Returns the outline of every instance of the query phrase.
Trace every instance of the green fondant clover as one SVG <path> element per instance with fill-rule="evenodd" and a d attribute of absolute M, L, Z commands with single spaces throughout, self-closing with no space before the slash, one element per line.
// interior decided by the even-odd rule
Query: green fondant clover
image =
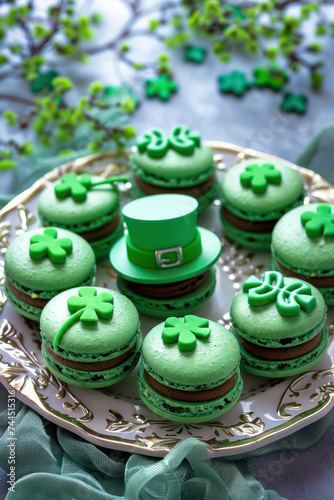
<path fill-rule="evenodd" d="M 322 235 L 327 236 L 334 236 L 334 213 L 332 213 L 330 205 L 321 205 L 317 207 L 317 212 L 308 211 L 301 213 L 301 222 L 305 228 L 307 235 L 312 238 L 316 238 Z"/>
<path fill-rule="evenodd" d="M 306 94 L 302 94 L 296 95 L 291 92 L 286 92 L 284 96 L 281 106 L 282 111 L 286 113 L 292 113 L 305 114 L 307 108 L 308 98 Z"/>
<path fill-rule="evenodd" d="M 74 173 L 69 173 L 64 175 L 61 179 L 59 184 L 56 184 L 54 188 L 56 197 L 59 199 L 64 199 L 70 196 L 77 202 L 84 202 L 87 197 L 87 191 L 94 187 L 105 184 L 112 184 L 116 182 L 127 182 L 129 179 L 122 177 L 116 177 L 107 179 L 103 179 L 100 181 L 92 181 L 92 177 L 88 174 L 78 175 Z"/>
<path fill-rule="evenodd" d="M 190 351 L 195 349 L 197 340 L 196 337 L 206 339 L 211 332 L 208 320 L 192 315 L 188 315 L 184 317 L 184 321 L 178 318 L 174 317 L 167 318 L 165 322 L 165 327 L 162 332 L 162 340 L 168 344 L 178 342 L 178 348 L 182 351 Z"/>
<path fill-rule="evenodd" d="M 272 184 L 277 185 L 281 183 L 281 174 L 279 170 L 277 170 L 275 166 L 271 164 L 265 164 L 261 165 L 255 164 L 245 166 L 245 171 L 240 174 L 240 180 L 241 184 L 245 189 L 250 187 L 255 194 L 261 194 L 265 193 L 267 189 L 268 183 Z"/>
<path fill-rule="evenodd" d="M 171 79 L 168 75 L 159 75 L 156 80 L 148 79 L 145 83 L 145 91 L 147 97 L 157 97 L 161 100 L 165 101 L 170 99 L 172 94 L 176 92 L 178 88 L 177 83 Z"/>
<path fill-rule="evenodd" d="M 186 61 L 195 63 L 199 64 L 203 63 L 206 57 L 207 53 L 207 49 L 204 47 L 195 46 L 191 45 L 187 45 L 184 50 L 184 58 Z"/>
<path fill-rule="evenodd" d="M 78 290 L 78 295 L 69 297 L 67 301 L 67 306 L 71 315 L 62 325 L 56 335 L 54 341 L 54 347 L 57 347 L 61 338 L 67 329 L 79 320 L 87 324 L 93 324 L 98 322 L 99 318 L 105 320 L 111 319 L 113 315 L 113 295 L 109 292 L 102 292 L 98 294 L 96 289 L 91 287 L 83 287 Z"/>
<path fill-rule="evenodd" d="M 220 75 L 218 79 L 219 87 L 220 92 L 226 94 L 228 93 L 233 94 L 239 97 L 244 95 L 246 91 L 247 91 L 252 87 L 252 83 L 249 81 L 244 73 L 240 71 L 235 71 L 229 74 L 224 74 Z"/>
<path fill-rule="evenodd" d="M 278 311 L 281 316 L 288 317 L 297 316 L 300 312 L 301 308 L 309 313 L 316 305 L 316 298 L 312 295 L 312 291 L 309 284 L 297 281 L 293 282 L 288 285 L 284 285 L 284 278 L 281 273 L 274 271 L 266 271 L 262 281 L 255 276 L 249 277 L 243 285 L 243 292 L 248 294 L 248 302 L 250 306 L 262 306 L 276 301 L 276 306 Z"/>
<path fill-rule="evenodd" d="M 50 260 L 50 261 L 57 264 L 64 263 L 68 254 L 72 253 L 73 246 L 71 238 L 58 238 L 57 231 L 51 227 L 44 230 L 44 235 L 36 234 L 32 236 L 30 240 L 29 253 L 32 260 L 41 260 L 47 256 Z"/>
<path fill-rule="evenodd" d="M 200 146 L 201 140 L 199 132 L 190 132 L 189 128 L 185 125 L 175 125 L 168 136 L 163 130 L 157 128 L 147 131 L 143 138 L 138 139 L 137 144 L 138 151 L 141 153 L 146 152 L 151 158 L 162 158 L 167 153 L 169 149 L 173 149 L 180 154 L 185 156 L 193 154 L 195 148 Z"/>
<path fill-rule="evenodd" d="M 54 70 L 50 70 L 46 72 L 39 72 L 36 79 L 33 80 L 30 84 L 30 91 L 34 94 L 40 93 L 44 90 L 48 91 L 48 92 L 52 91 L 54 87 L 53 83 L 53 79 L 57 77 L 58 73 Z"/>

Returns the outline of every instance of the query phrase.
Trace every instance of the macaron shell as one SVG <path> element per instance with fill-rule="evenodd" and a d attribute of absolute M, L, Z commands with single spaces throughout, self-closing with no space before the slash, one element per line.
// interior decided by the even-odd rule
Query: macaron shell
<path fill-rule="evenodd" d="M 129 299 L 115 291 L 99 287 L 94 287 L 98 294 L 104 292 L 110 292 L 113 296 L 114 302 L 113 317 L 109 320 L 104 320 L 100 319 L 91 326 L 84 323 L 79 320 L 67 329 L 64 333 L 59 343 L 59 347 L 66 351 L 85 354 L 101 354 L 115 350 L 119 350 L 130 343 L 138 331 L 139 321 L 139 316 L 135 307 Z M 74 288 L 66 291 L 58 295 L 47 304 L 43 310 L 41 317 L 41 334 L 53 343 L 56 335 L 58 331 L 63 324 L 71 315 L 67 306 L 67 299 L 72 296 L 78 296 L 78 292 L 80 288 Z"/>
<path fill-rule="evenodd" d="M 44 228 L 38 228 L 24 233 L 13 240 L 9 246 L 5 256 L 5 274 L 6 276 L 29 290 L 40 291 L 64 290 L 78 285 L 87 280 L 92 275 L 95 265 L 95 256 L 93 251 L 89 244 L 81 237 L 64 229 L 56 228 L 58 238 L 68 238 L 72 240 L 73 246 L 72 252 L 67 256 L 65 262 L 60 264 L 55 264 L 47 257 L 40 260 L 33 260 L 29 254 L 30 239 L 34 234 L 44 234 Z"/>
<path fill-rule="evenodd" d="M 150 373 L 154 378 L 154 374 L 158 375 L 160 379 L 165 379 L 168 385 L 172 382 L 175 387 L 182 386 L 194 387 L 203 385 L 206 386 L 220 382 L 221 383 L 231 377 L 235 371 L 239 362 L 239 350 L 238 343 L 230 332 L 222 326 L 212 321 L 209 321 L 209 328 L 211 328 L 211 332 L 207 339 L 197 339 L 195 350 L 189 351 L 181 351 L 176 343 L 170 344 L 166 344 L 162 339 L 161 335 L 164 327 L 164 323 L 159 324 L 148 333 L 143 343 L 142 358 L 146 365 L 150 367 Z"/>
<path fill-rule="evenodd" d="M 70 226 L 85 223 L 89 221 L 95 221 L 102 216 L 111 212 L 119 206 L 119 194 L 116 186 L 105 185 L 97 186 L 87 191 L 87 199 L 83 202 L 77 202 L 70 196 L 66 198 L 62 199 L 57 198 L 54 189 L 54 185 L 51 185 L 40 194 L 38 202 L 38 213 L 48 221 L 51 221 L 53 225 L 61 224 Z M 92 176 L 92 180 L 97 182 L 101 181 L 101 177 Z M 62 181 L 60 180 L 54 184 L 58 184 Z"/>
<path fill-rule="evenodd" d="M 236 404 L 241 395 L 243 384 L 239 368 L 236 371 L 236 382 L 233 387 L 228 393 L 221 397 L 207 402 L 193 403 L 179 401 L 163 396 L 153 389 L 147 382 L 144 376 L 142 364 L 138 374 L 137 382 L 139 394 L 146 406 L 154 412 L 162 417 L 172 421 L 190 423 L 196 423 L 205 422 L 217 418 L 228 411 L 232 407 Z"/>
<path fill-rule="evenodd" d="M 152 158 L 146 153 L 140 153 L 137 151 L 131 155 L 131 165 L 137 175 L 145 180 L 149 182 L 163 185 L 164 181 L 158 177 L 163 177 L 166 181 L 170 180 L 170 185 L 185 185 L 184 182 L 188 180 L 188 183 L 192 179 L 195 184 L 204 181 L 214 171 L 213 153 L 212 149 L 202 144 L 200 147 L 196 147 L 192 155 L 184 155 L 177 153 L 174 149 L 169 149 L 165 156 L 161 158 Z"/>
<path fill-rule="evenodd" d="M 266 249 L 270 247 L 272 234 L 271 232 L 267 233 L 252 233 L 241 230 L 232 225 L 227 222 L 225 218 L 221 215 L 221 220 L 224 227 L 225 233 L 233 240 L 243 246 L 253 248 L 262 249 Z"/>
<path fill-rule="evenodd" d="M 318 206 L 323 204 L 311 204 L 296 208 L 282 217 L 274 227 L 272 238 L 272 250 L 275 257 L 286 267 L 299 273 L 308 274 L 313 270 L 317 276 L 326 275 L 334 275 L 334 236 L 321 236 L 317 238 L 312 238 L 307 235 L 305 228 L 301 222 L 301 214 L 307 211 L 316 212 Z M 334 205 L 330 205 L 333 214 L 334 212 Z"/>
<path fill-rule="evenodd" d="M 278 311 L 276 305 L 276 300 L 263 306 L 250 306 L 248 302 L 248 294 L 241 290 L 234 298 L 231 307 L 230 313 L 233 325 L 240 333 L 244 332 L 250 337 L 263 340 L 263 345 L 270 343 L 272 341 L 279 341 L 283 339 L 288 339 L 300 336 L 314 329 L 323 322 L 326 311 L 324 300 L 320 292 L 310 284 L 312 294 L 316 299 L 316 305 L 311 312 L 307 312 L 301 308 L 300 312 L 297 316 L 287 317 L 282 316 Z M 291 278 L 283 278 L 286 285 L 293 282 L 304 282 Z"/>
<path fill-rule="evenodd" d="M 165 318 L 172 315 L 177 316 L 183 316 L 197 309 L 211 297 L 214 291 L 216 283 L 215 277 L 216 273 L 214 266 L 210 271 L 210 275 L 209 280 L 202 285 L 202 286 L 186 296 L 176 299 L 164 300 L 160 300 L 142 296 L 139 295 L 127 287 L 122 280 L 118 279 L 117 284 L 120 291 L 128 297 L 129 297 L 139 311 L 150 316 L 160 317 Z"/>
<path fill-rule="evenodd" d="M 277 218 L 285 212 L 285 208 L 300 198 L 304 192 L 303 181 L 299 173 L 295 170 L 285 165 L 269 160 L 254 158 L 254 159 L 243 161 L 236 165 L 227 172 L 222 183 L 222 190 L 223 202 L 228 208 L 232 212 L 241 217 L 256 220 L 268 220 Z M 277 185 L 268 183 L 266 192 L 262 194 L 255 194 L 251 188 L 245 188 L 241 185 L 240 176 L 244 171 L 247 165 L 261 165 L 270 163 L 274 165 L 281 173 L 281 183 Z M 278 212 L 282 209 L 282 213 Z"/>

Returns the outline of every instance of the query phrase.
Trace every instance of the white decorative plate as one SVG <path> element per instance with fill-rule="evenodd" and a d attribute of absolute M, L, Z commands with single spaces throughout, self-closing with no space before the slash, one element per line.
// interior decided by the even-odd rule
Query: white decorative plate
<path fill-rule="evenodd" d="M 8 389 L 15 389 L 17 397 L 47 419 L 67 429 L 100 446 L 148 455 L 163 456 L 179 442 L 189 437 L 196 437 L 206 443 L 211 456 L 236 455 L 262 446 L 287 435 L 324 416 L 333 405 L 334 391 L 334 355 L 333 351 L 334 311 L 329 311 L 328 324 L 330 339 L 327 354 L 313 370 L 296 377 L 276 380 L 260 378 L 244 373 L 244 390 L 240 400 L 232 409 L 217 420 L 197 425 L 180 424 L 164 420 L 153 413 L 139 399 L 136 387 L 136 371 L 118 385 L 101 390 L 82 389 L 64 384 L 51 374 L 44 364 L 41 354 L 41 343 L 38 324 L 20 317 L 6 302 L 3 286 L 4 280 L 3 269 L 5 252 L 10 241 L 18 234 L 30 228 L 38 226 L 37 209 L 38 193 L 64 173 L 71 170 L 93 172 L 108 176 L 123 173 L 127 170 L 128 153 L 93 155 L 76 161 L 51 172 L 9 203 L 0 213 L 0 381 Z M 222 237 L 222 253 L 218 263 L 217 286 L 212 299 L 198 310 L 197 314 L 220 322 L 229 329 L 229 308 L 234 295 L 240 288 L 244 280 L 251 274 L 261 274 L 267 267 L 270 257 L 269 252 L 256 253 L 229 242 Z M 207 142 L 215 151 L 219 177 L 227 169 L 242 158 L 260 157 L 278 160 L 293 167 L 298 168 L 281 159 L 221 142 Z M 317 174 L 305 169 L 299 169 L 304 178 L 308 192 L 307 203 L 320 200 L 334 202 L 334 189 Z M 217 202 L 199 217 L 199 224 L 212 229 L 221 237 L 222 233 Z M 115 273 L 106 261 L 99 265 L 97 280 L 98 285 L 116 289 Z M 154 325 L 157 320 L 141 316 L 142 329 L 144 336 Z M 123 202 L 130 200 L 129 185 L 122 194 Z"/>

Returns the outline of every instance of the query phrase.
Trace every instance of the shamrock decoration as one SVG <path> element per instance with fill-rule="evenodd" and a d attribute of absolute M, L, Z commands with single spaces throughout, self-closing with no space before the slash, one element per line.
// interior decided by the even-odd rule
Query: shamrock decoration
<path fill-rule="evenodd" d="M 272 66 L 268 68 L 261 67 L 257 67 L 254 69 L 255 83 L 256 86 L 261 88 L 265 87 L 269 87 L 276 91 L 280 90 L 288 80 L 288 75 L 286 71 L 282 69 L 277 66 Z"/>
<path fill-rule="evenodd" d="M 139 152 L 142 153 L 146 152 L 151 158 L 162 158 L 167 152 L 171 148 L 183 155 L 191 155 L 194 151 L 196 146 L 199 147 L 201 141 L 199 132 L 190 132 L 189 128 L 185 125 L 177 125 L 172 130 L 168 136 L 163 130 L 157 128 L 152 129 L 145 133 L 143 137 L 137 140 L 137 147 Z"/>
<path fill-rule="evenodd" d="M 79 320 L 87 324 L 94 324 L 98 322 L 99 318 L 105 320 L 111 319 L 113 315 L 113 295 L 108 292 L 102 292 L 98 294 L 96 289 L 92 287 L 81 287 L 78 292 L 78 296 L 70 296 L 67 301 L 67 306 L 71 315 L 62 325 L 56 335 L 54 341 L 54 347 L 57 347 L 61 338 L 67 329 Z"/>
<path fill-rule="evenodd" d="M 263 306 L 276 300 L 276 306 L 278 311 L 281 316 L 288 317 L 297 316 L 300 312 L 301 308 L 309 313 L 316 305 L 316 299 L 312 294 L 311 288 L 309 284 L 298 281 L 293 282 L 285 286 L 284 282 L 284 278 L 281 273 L 273 271 L 265 271 L 262 281 L 255 276 L 249 277 L 243 285 L 243 292 L 248 293 L 248 302 L 250 306 Z"/>
<path fill-rule="evenodd" d="M 192 315 L 188 315 L 184 317 L 184 321 L 178 318 L 174 317 L 167 318 L 165 322 L 165 327 L 162 332 L 162 340 L 168 344 L 178 342 L 178 346 L 181 351 L 190 351 L 195 349 L 197 340 L 196 337 L 206 339 L 211 332 L 208 320 Z"/>
<path fill-rule="evenodd" d="M 170 99 L 171 95 L 177 91 L 178 87 L 177 83 L 171 79 L 168 75 L 159 75 L 156 80 L 148 79 L 145 83 L 145 91 L 147 97 L 157 97 L 161 100 L 166 101 Z"/>
<path fill-rule="evenodd" d="M 303 212 L 301 215 L 301 222 L 305 229 L 308 236 L 312 238 L 316 238 L 322 235 L 327 236 L 334 236 L 334 213 L 331 212 L 331 205 L 321 205 L 317 207 L 317 212 L 309 211 Z"/>
<path fill-rule="evenodd" d="M 184 50 L 184 58 L 186 61 L 195 63 L 199 64 L 203 63 L 206 57 L 207 53 L 207 49 L 204 47 L 200 47 L 191 45 L 187 45 Z"/>
<path fill-rule="evenodd" d="M 308 98 L 306 94 L 302 94 L 296 95 L 291 92 L 286 92 L 284 96 L 281 106 L 282 111 L 288 113 L 292 113 L 305 114 L 307 108 Z"/>
<path fill-rule="evenodd" d="M 44 235 L 36 234 L 32 236 L 30 240 L 29 253 L 30 257 L 35 260 L 41 260 L 47 256 L 50 260 L 52 262 L 57 264 L 64 263 L 68 254 L 72 252 L 73 245 L 71 239 L 67 238 L 58 238 L 56 229 L 52 228 L 48 228 L 44 230 Z"/>
<path fill-rule="evenodd" d="M 56 184 L 54 188 L 56 197 L 59 199 L 64 199 L 70 196 L 77 202 L 84 202 L 87 197 L 87 191 L 93 187 L 105 184 L 112 184 L 116 182 L 127 182 L 129 179 L 121 177 L 116 177 L 95 182 L 92 181 L 92 177 L 88 174 L 78 175 L 74 173 L 69 173 L 62 176 L 59 184 Z"/>
<path fill-rule="evenodd" d="M 275 166 L 271 164 L 265 164 L 261 165 L 255 164 L 245 166 L 245 171 L 241 173 L 240 178 L 241 185 L 245 188 L 251 188 L 253 192 L 257 194 L 261 194 L 265 193 L 267 189 L 268 183 L 272 184 L 277 185 L 281 183 L 281 174 L 279 170 L 277 170 Z"/>
<path fill-rule="evenodd" d="M 37 78 L 31 82 L 30 87 L 30 91 L 34 94 L 40 93 L 44 90 L 48 91 L 52 91 L 53 89 L 53 79 L 57 77 L 58 73 L 54 70 L 50 70 L 46 72 L 41 72 L 39 73 Z"/>
<path fill-rule="evenodd" d="M 252 86 L 252 82 L 248 81 L 246 76 L 244 72 L 239 71 L 235 71 L 229 74 L 224 74 L 220 75 L 218 79 L 220 92 L 225 94 L 230 93 L 235 95 L 239 97 L 244 95 L 246 91 L 248 91 Z"/>

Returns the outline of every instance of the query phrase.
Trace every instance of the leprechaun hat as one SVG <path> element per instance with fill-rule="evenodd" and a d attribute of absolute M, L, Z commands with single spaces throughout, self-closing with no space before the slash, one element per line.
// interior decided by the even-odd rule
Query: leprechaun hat
<path fill-rule="evenodd" d="M 116 242 L 110 253 L 110 261 L 119 276 L 129 281 L 148 284 L 159 284 L 176 282 L 194 277 L 210 269 L 219 257 L 221 250 L 221 244 L 219 238 L 212 232 L 197 225 L 197 217 L 198 201 L 189 196 L 176 194 L 163 194 L 137 199 L 127 204 L 122 211 L 129 233 Z"/>

